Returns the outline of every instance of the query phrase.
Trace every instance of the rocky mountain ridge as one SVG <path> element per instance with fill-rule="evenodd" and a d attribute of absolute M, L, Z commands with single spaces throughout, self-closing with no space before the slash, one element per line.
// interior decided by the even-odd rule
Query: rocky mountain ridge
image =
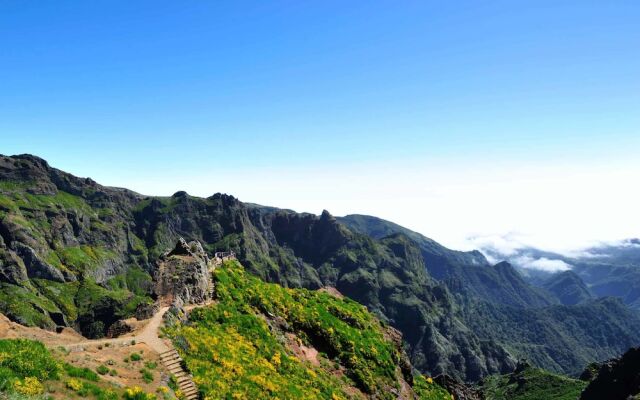
<path fill-rule="evenodd" d="M 332 285 L 345 295 L 365 305 L 382 320 L 402 331 L 413 366 L 432 375 L 446 373 L 467 380 L 476 380 L 488 374 L 512 371 L 516 355 L 527 354 L 544 366 L 561 369 L 573 361 L 559 362 L 552 357 L 566 357 L 556 346 L 569 346 L 567 352 L 580 352 L 582 339 L 571 335 L 569 328 L 564 342 L 542 347 L 530 336 L 523 347 L 517 348 L 475 317 L 470 302 L 479 299 L 490 309 L 496 304 L 516 310 L 531 302 L 534 307 L 548 307 L 545 298 L 521 283 L 507 265 L 493 267 L 483 264 L 481 255 L 453 252 L 431 242 L 428 246 L 402 232 L 391 232 L 383 237 L 366 234 L 324 212 L 320 216 L 245 204 L 231 196 L 220 194 L 198 199 L 180 191 L 170 197 L 143 196 L 129 190 L 104 187 L 89 179 L 78 178 L 53 168 L 36 156 L 0 157 L 0 294 L 0 311 L 14 320 L 51 329 L 61 325 L 74 326 L 90 337 L 100 337 L 118 320 L 148 307 L 158 295 L 154 290 L 165 250 L 172 247 L 180 237 L 201 242 L 205 252 L 233 250 L 247 270 L 265 280 L 290 287 L 319 288 Z M 549 314 L 563 311 L 548 310 L 544 313 L 532 314 L 534 329 L 562 322 L 562 318 L 548 319 Z M 606 325 L 611 321 L 597 316 L 590 318 L 600 337 L 611 337 L 615 332 Z M 489 316 L 507 327 L 517 322 L 517 311 L 500 311 Z M 618 354 L 626 344 L 613 341 L 602 348 L 601 360 Z M 630 341 L 640 340 L 627 332 L 636 329 L 636 321 L 631 319 L 622 326 Z M 626 318 L 622 310 L 615 318 Z M 492 293 L 492 286 L 499 292 L 499 297 Z M 21 250 L 25 245 L 34 251 Z"/>

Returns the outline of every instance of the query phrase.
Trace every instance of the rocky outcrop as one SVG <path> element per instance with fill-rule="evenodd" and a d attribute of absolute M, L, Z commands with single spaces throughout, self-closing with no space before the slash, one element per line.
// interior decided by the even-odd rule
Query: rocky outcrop
<path fill-rule="evenodd" d="M 454 399 L 459 400 L 484 400 L 484 396 L 481 392 L 462 382 L 450 376 L 442 374 L 433 379 L 434 381 L 444 388 L 452 395 Z"/>
<path fill-rule="evenodd" d="M 28 280 L 27 270 L 22 259 L 21 259 L 12 251 L 0 247 L 0 281 L 1 281 L 13 284 L 19 284 Z"/>
<path fill-rule="evenodd" d="M 603 399 L 612 400 L 620 400 L 635 399 L 640 393 L 640 347 L 629 349 L 622 357 L 610 360 L 601 364 L 599 368 L 596 376 L 586 388 L 581 395 L 580 400 L 599 400 Z"/>
<path fill-rule="evenodd" d="M 17 254 L 21 257 L 25 265 L 27 272 L 29 278 L 39 278 L 59 282 L 64 282 L 65 278 L 61 271 L 41 260 L 33 249 L 30 247 L 21 243 L 16 243 L 14 246 Z"/>
<path fill-rule="evenodd" d="M 211 286 L 210 273 L 210 260 L 199 242 L 195 241 L 188 243 L 181 237 L 174 249 L 164 255 L 158 260 L 156 273 L 154 278 L 155 284 L 155 293 L 162 302 L 186 304 L 193 304 L 202 303 L 210 299 Z"/>
<path fill-rule="evenodd" d="M 108 328 L 106 336 L 109 338 L 116 338 L 132 331 L 133 330 L 132 326 L 127 323 L 127 322 L 123 320 L 119 320 L 114 323 Z"/>
<path fill-rule="evenodd" d="M 159 310 L 158 303 L 151 303 L 147 304 L 143 303 L 137 306 L 135 314 L 136 319 L 141 320 L 145 320 L 151 318 Z"/>

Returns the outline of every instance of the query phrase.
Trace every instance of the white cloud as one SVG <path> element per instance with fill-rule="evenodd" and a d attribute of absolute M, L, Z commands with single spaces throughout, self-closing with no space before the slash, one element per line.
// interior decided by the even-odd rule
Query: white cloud
<path fill-rule="evenodd" d="M 561 260 L 555 259 L 551 259 L 544 257 L 539 258 L 535 258 L 526 255 L 517 257 L 512 260 L 513 263 L 522 268 L 528 269 L 539 270 L 547 272 L 559 272 L 568 270 L 572 268 L 571 265 Z"/>

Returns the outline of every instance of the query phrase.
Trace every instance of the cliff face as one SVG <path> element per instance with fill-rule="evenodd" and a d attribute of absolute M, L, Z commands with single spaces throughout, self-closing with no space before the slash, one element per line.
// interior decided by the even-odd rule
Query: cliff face
<path fill-rule="evenodd" d="M 583 392 L 579 400 L 588 400 L 605 399 L 618 400 L 635 399 L 640 393 L 640 348 L 632 348 L 620 357 L 608 361 L 601 364 L 597 369 L 595 376 Z"/>
<path fill-rule="evenodd" d="M 351 230 L 326 212 L 318 216 L 245 204 L 231 196 L 220 194 L 198 199 L 180 191 L 170 197 L 148 197 L 123 189 L 104 187 L 88 179 L 78 178 L 50 167 L 45 161 L 32 156 L 0 157 L 0 312 L 19 322 L 53 329 L 60 325 L 74 326 L 90 337 L 102 336 L 119 319 L 147 310 L 156 297 L 176 293 L 184 300 L 206 298 L 206 280 L 202 279 L 207 261 L 198 249 L 165 254 L 181 238 L 202 243 L 202 253 L 233 250 L 247 270 L 265 280 L 291 287 L 318 288 L 332 285 L 345 295 L 365 305 L 385 322 L 402 331 L 413 366 L 432 375 L 444 373 L 468 380 L 476 380 L 487 374 L 512 370 L 516 362 L 497 340 L 498 336 L 476 319 L 474 329 L 469 329 L 469 306 L 458 298 L 457 286 L 445 280 L 440 282 L 429 276 L 427 259 L 468 260 L 478 264 L 474 268 L 491 268 L 475 253 L 446 253 L 440 245 L 424 246 L 401 231 L 379 238 Z M 500 311 L 493 319 L 507 326 L 513 314 Z M 540 347 L 537 342 L 525 347 L 525 351 L 535 353 Z M 554 363 L 539 356 L 541 363 Z M 192 274 L 183 274 L 186 265 Z M 606 325 L 598 329 L 608 333 Z"/>

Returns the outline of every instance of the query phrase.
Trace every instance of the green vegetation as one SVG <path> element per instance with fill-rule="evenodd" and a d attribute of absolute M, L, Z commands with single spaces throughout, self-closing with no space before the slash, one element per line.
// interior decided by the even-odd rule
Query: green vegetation
<path fill-rule="evenodd" d="M 98 247 L 86 245 L 81 245 L 83 246 L 64 247 L 56 251 L 56 254 L 62 264 L 74 272 L 79 273 L 94 269 L 101 265 L 104 261 L 116 258 L 117 256 L 114 252 L 103 247 Z"/>
<path fill-rule="evenodd" d="M 105 375 L 109 373 L 110 371 L 110 369 L 104 365 L 101 365 L 96 368 L 96 372 L 101 375 Z"/>
<path fill-rule="evenodd" d="M 68 376 L 76 378 L 81 378 L 89 381 L 96 382 L 100 380 L 100 377 L 93 371 L 87 368 L 82 368 L 76 367 L 70 364 L 65 364 L 64 369 Z"/>
<path fill-rule="evenodd" d="M 130 360 L 133 361 L 139 361 L 143 358 L 142 357 L 140 354 L 136 353 L 132 353 L 130 356 Z"/>
<path fill-rule="evenodd" d="M 0 282 L 0 312 L 13 319 L 25 325 L 46 327 L 51 329 L 55 328 L 55 323 L 50 319 L 49 315 L 45 314 L 40 311 L 55 312 L 59 311 L 58 307 L 50 300 L 46 297 L 38 296 L 37 292 L 30 286 L 18 286 L 8 283 Z"/>
<path fill-rule="evenodd" d="M 149 400 L 157 399 L 155 395 L 146 393 L 139 388 L 130 388 L 123 390 L 101 380 L 99 375 L 87 368 L 81 368 L 60 361 L 40 342 L 22 339 L 2 339 L 0 343 L 0 399 L 26 400 L 49 399 L 48 393 L 54 392 L 63 396 L 58 398 L 69 398 L 76 397 L 89 398 L 97 400 L 117 400 L 131 398 Z M 97 368 L 100 374 L 110 370 L 103 365 Z M 149 382 L 153 381 L 153 375 L 150 379 L 144 373 L 142 378 Z M 138 397 L 128 397 L 131 393 Z M 170 398 L 165 394 L 164 398 Z"/>
<path fill-rule="evenodd" d="M 356 386 L 365 393 L 373 394 L 379 398 L 394 398 L 389 389 L 399 386 L 399 351 L 384 335 L 384 327 L 363 306 L 349 299 L 339 299 L 324 292 L 284 288 L 276 284 L 269 284 L 245 273 L 239 262 L 231 261 L 216 269 L 214 277 L 219 301 L 216 305 L 191 311 L 189 323 L 167 329 L 167 333 L 179 348 L 202 393 L 213 398 L 223 398 L 234 395 L 243 398 L 259 399 L 264 398 L 337 399 L 354 397 L 353 393 L 344 389 L 350 386 Z M 276 334 L 273 330 L 278 323 L 287 327 L 298 341 L 314 347 L 327 355 L 328 366 L 337 362 L 345 368 L 346 376 L 339 380 L 327 368 L 319 367 L 298 358 L 278 338 L 285 333 Z M 269 322 L 262 316 L 269 316 Z"/>
<path fill-rule="evenodd" d="M 576 400 L 579 396 L 581 392 L 586 386 L 586 382 L 581 381 L 558 375 L 539 369 L 531 367 L 527 367 L 516 370 L 513 374 L 492 376 L 485 379 L 482 385 L 482 390 L 487 400 L 538 400 L 542 399 L 557 400 Z"/>
<path fill-rule="evenodd" d="M 154 381 L 154 377 L 152 372 L 145 368 L 143 368 L 139 370 L 143 379 L 146 383 L 150 383 Z"/>
<path fill-rule="evenodd" d="M 58 309 L 66 315 L 69 321 L 75 321 L 78 316 L 78 311 L 75 302 L 75 297 L 78 291 L 79 283 L 75 282 L 61 283 L 43 279 L 33 279 L 32 281 L 35 285 L 45 297 L 56 305 Z"/>
<path fill-rule="evenodd" d="M 157 367 L 157 363 L 148 361 L 144 363 L 145 367 L 146 368 L 152 370 L 156 369 Z"/>
<path fill-rule="evenodd" d="M 48 380 L 54 380 L 59 379 L 61 371 L 61 366 L 52 356 L 42 343 L 23 339 L 9 340 L 0 340 L 0 391 L 7 392 L 16 392 L 27 395 L 35 395 L 43 393 L 44 389 L 42 382 Z"/>
<path fill-rule="evenodd" d="M 454 400 L 452 395 L 449 394 L 445 389 L 438 385 L 433 382 L 432 378 L 426 378 L 420 375 L 415 377 L 414 378 L 414 384 L 413 389 L 420 399 L 429 400 Z"/>

